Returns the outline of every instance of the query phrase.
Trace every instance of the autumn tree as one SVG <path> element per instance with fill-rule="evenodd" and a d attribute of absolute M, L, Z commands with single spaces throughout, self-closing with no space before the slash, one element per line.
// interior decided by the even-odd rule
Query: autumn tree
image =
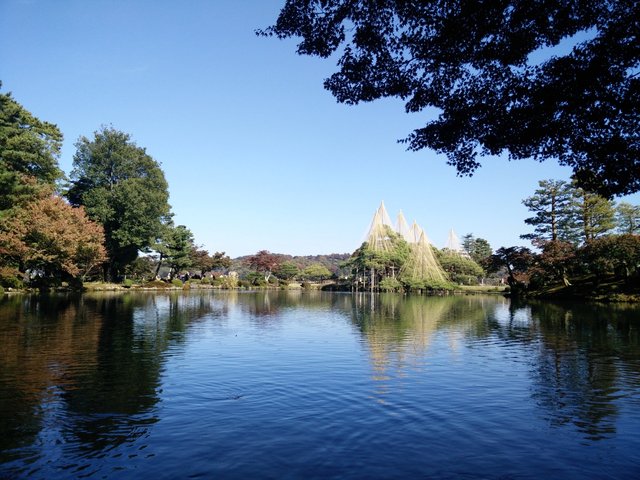
<path fill-rule="evenodd" d="M 30 201 L 36 196 L 48 196 L 53 190 L 57 181 L 63 177 L 63 172 L 59 169 L 58 160 L 63 139 L 62 134 L 56 125 L 38 119 L 15 100 L 10 93 L 0 94 L 0 216 L 12 208 L 21 206 Z"/>
<path fill-rule="evenodd" d="M 216 252 L 211 256 L 208 251 L 198 247 L 192 248 L 191 256 L 192 266 L 203 274 L 216 270 L 227 269 L 231 266 L 231 258 L 224 253 L 226 252 Z"/>
<path fill-rule="evenodd" d="M 263 274 L 265 282 L 268 282 L 275 269 L 277 268 L 281 261 L 279 256 L 271 253 L 266 250 L 261 250 L 254 255 L 248 258 L 247 263 L 250 267 Z"/>
<path fill-rule="evenodd" d="M 76 144 L 77 150 L 73 160 L 72 183 L 67 196 L 73 205 L 84 206 L 89 217 L 104 226 L 109 261 L 105 273 L 106 277 L 117 278 L 127 265 L 137 258 L 139 251 L 150 246 L 153 239 L 161 237 L 163 226 L 169 222 L 168 186 L 159 164 L 142 148 L 137 146 L 127 134 L 109 127 L 104 127 L 94 134 L 93 141 L 83 136 Z"/>
<path fill-rule="evenodd" d="M 30 203 L 15 211 L 0 224 L 0 254 L 4 262 L 12 263 L 22 274 L 28 272 L 38 275 L 46 280 L 82 282 L 88 274 L 106 260 L 106 252 L 104 246 L 104 234 L 102 226 L 88 219 L 83 208 L 74 208 L 58 196 L 51 196 Z"/>
<path fill-rule="evenodd" d="M 327 58 L 336 54 L 338 70 L 323 83 L 340 103 L 355 104 L 393 96 L 404 101 L 406 112 L 420 112 L 435 108 L 439 116 L 405 138 L 410 150 L 429 148 L 444 154 L 461 175 L 471 175 L 480 165 L 478 155 L 508 154 L 510 159 L 556 160 L 572 169 L 579 186 L 607 197 L 640 191 L 640 147 L 639 136 L 640 98 L 638 94 L 639 41 L 637 20 L 640 16 L 640 3 L 635 1 L 567 0 L 556 2 L 501 2 L 364 0 L 287 0 L 275 24 L 258 34 L 299 38 L 297 53 Z M 567 43 L 566 53 L 551 48 Z"/>

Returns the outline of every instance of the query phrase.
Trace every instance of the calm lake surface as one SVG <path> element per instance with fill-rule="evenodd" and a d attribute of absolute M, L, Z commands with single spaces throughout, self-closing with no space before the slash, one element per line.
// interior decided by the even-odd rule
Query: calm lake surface
<path fill-rule="evenodd" d="M 636 307 L 536 303 L 516 304 L 499 296 L 419 297 L 292 292 L 228 293 L 208 292 L 157 294 L 136 293 L 71 296 L 11 296 L 0 301 L 0 478 L 58 479 L 71 478 L 432 478 L 439 479 L 640 478 L 640 310 Z"/>

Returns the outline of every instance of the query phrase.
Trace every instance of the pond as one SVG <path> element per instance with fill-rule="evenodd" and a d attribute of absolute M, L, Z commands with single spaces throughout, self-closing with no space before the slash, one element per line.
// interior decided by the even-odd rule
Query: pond
<path fill-rule="evenodd" d="M 257 292 L 200 292 L 166 294 L 118 293 L 75 296 L 6 296 L 0 303 L 0 478 L 58 479 L 73 478 L 426 478 L 443 479 L 640 478 L 640 310 L 636 307 L 537 303 L 517 304 L 499 296 L 434 297 L 287 291 Z"/>

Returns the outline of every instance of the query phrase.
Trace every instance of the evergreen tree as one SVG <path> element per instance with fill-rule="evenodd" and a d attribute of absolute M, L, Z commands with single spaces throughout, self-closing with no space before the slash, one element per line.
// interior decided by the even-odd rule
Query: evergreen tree
<path fill-rule="evenodd" d="M 573 187 L 563 180 L 539 180 L 539 187 L 532 196 L 524 199 L 522 203 L 535 215 L 524 220 L 526 224 L 534 226 L 534 232 L 520 236 L 524 239 L 530 239 L 535 245 L 547 241 L 566 241 L 574 239 L 574 230 L 572 226 L 571 203 L 573 196 Z"/>
<path fill-rule="evenodd" d="M 302 273 L 303 277 L 307 279 L 324 281 L 323 280 L 331 276 L 331 272 L 323 265 L 317 263 L 309 266 L 304 269 Z"/>
<path fill-rule="evenodd" d="M 572 212 L 574 229 L 583 242 L 587 242 L 603 235 L 614 229 L 616 225 L 615 220 L 615 210 L 612 202 L 599 195 L 588 192 L 579 188 L 574 191 L 572 206 Z"/>
<path fill-rule="evenodd" d="M 492 254 L 492 249 L 488 241 L 482 238 L 476 238 L 470 233 L 463 237 L 463 247 L 472 260 L 479 265 L 483 265 Z"/>
<path fill-rule="evenodd" d="M 618 231 L 623 234 L 636 234 L 640 233 L 640 206 L 636 205 L 632 205 L 626 202 L 620 202 L 616 208 L 616 218 Z"/>
<path fill-rule="evenodd" d="M 276 276 L 281 279 L 286 280 L 290 280 L 296 277 L 300 273 L 300 269 L 294 262 L 287 261 L 280 264 L 277 268 L 275 272 Z"/>
<path fill-rule="evenodd" d="M 178 226 L 169 228 L 164 240 L 166 262 L 170 269 L 170 279 L 184 270 L 187 269 L 193 265 L 193 252 L 195 249 L 193 234 L 185 225 L 179 225 Z"/>
<path fill-rule="evenodd" d="M 0 217 L 9 209 L 23 205 L 42 193 L 44 187 L 45 196 L 53 190 L 57 181 L 63 178 L 63 172 L 59 169 L 58 161 L 63 138 L 62 134 L 56 125 L 38 119 L 12 98 L 10 93 L 0 94 Z"/>

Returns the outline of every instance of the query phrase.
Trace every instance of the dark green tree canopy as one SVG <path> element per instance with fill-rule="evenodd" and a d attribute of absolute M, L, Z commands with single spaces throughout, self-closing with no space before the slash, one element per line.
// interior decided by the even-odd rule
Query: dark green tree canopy
<path fill-rule="evenodd" d="M 476 238 L 470 233 L 463 236 L 463 248 L 478 265 L 482 265 L 493 253 L 492 249 L 488 241 L 482 238 Z"/>
<path fill-rule="evenodd" d="M 166 257 L 167 264 L 170 266 L 170 277 L 172 278 L 183 270 L 187 269 L 193 265 L 193 259 L 192 255 L 195 248 L 193 234 L 185 225 L 179 225 L 178 226 L 169 228 L 165 239 Z"/>
<path fill-rule="evenodd" d="M 149 247 L 154 239 L 161 237 L 170 217 L 168 185 L 158 163 L 131 140 L 129 135 L 109 127 L 104 127 L 96 132 L 93 141 L 82 136 L 76 144 L 77 150 L 73 162 L 74 168 L 71 174 L 72 185 L 68 193 L 68 198 L 73 205 L 83 205 L 90 218 L 102 224 L 105 230 L 106 244 L 111 263 L 111 276 L 117 275 L 125 266 L 136 258 L 139 250 Z"/>
<path fill-rule="evenodd" d="M 301 273 L 299 267 L 294 263 L 290 261 L 285 261 L 278 266 L 275 272 L 276 276 L 281 279 L 286 280 L 291 280 Z"/>
<path fill-rule="evenodd" d="M 524 220 L 525 223 L 535 227 L 534 233 L 527 233 L 520 238 L 529 239 L 536 243 L 547 241 L 567 241 L 573 239 L 573 229 L 572 200 L 575 190 L 572 185 L 564 181 L 550 179 L 538 181 L 539 187 L 531 197 L 525 198 L 522 203 L 535 215 Z"/>
<path fill-rule="evenodd" d="M 448 161 L 462 175 L 471 175 L 480 164 L 477 155 L 495 155 L 506 152 L 511 159 L 553 159 L 572 168 L 580 186 L 608 197 L 640 191 L 640 137 L 639 133 L 640 81 L 638 74 L 640 51 L 640 3 L 633 0 L 564 0 L 552 2 L 437 0 L 287 0 L 274 26 L 258 33 L 284 38 L 300 37 L 297 53 L 325 57 L 339 52 L 338 69 L 324 84 L 341 103 L 355 104 L 393 96 L 405 100 L 407 112 L 418 112 L 432 106 L 439 110 L 439 117 L 409 135 L 406 140 L 411 150 L 430 148 L 447 155 Z M 567 54 L 548 55 L 544 48 L 557 46 L 564 40 L 576 43 Z"/>
<path fill-rule="evenodd" d="M 38 119 L 12 98 L 11 93 L 0 94 L 0 165 L 5 169 L 24 174 L 44 182 L 53 183 L 64 175 L 59 168 L 58 161 L 63 138 L 62 134 L 56 125 Z"/>
<path fill-rule="evenodd" d="M 38 193 L 39 187 L 46 186 L 51 190 L 55 187 L 55 182 L 63 177 L 63 173 L 60 169 L 58 163 L 63 136 L 56 125 L 39 120 L 12 98 L 10 93 L 0 94 L 0 212 L 32 199 Z"/>

